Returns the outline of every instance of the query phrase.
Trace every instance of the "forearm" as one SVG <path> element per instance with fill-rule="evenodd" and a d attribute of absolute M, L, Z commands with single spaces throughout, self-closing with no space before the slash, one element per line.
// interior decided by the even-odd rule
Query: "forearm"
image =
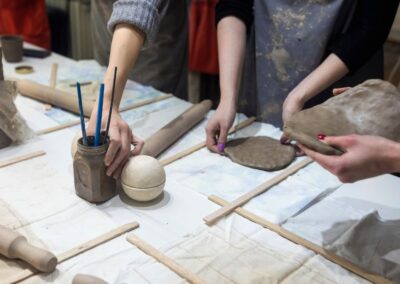
<path fill-rule="evenodd" d="M 384 172 L 391 173 L 400 173 L 400 143 L 394 142 L 395 141 L 391 141 L 388 143 L 383 143 L 386 145 L 381 145 L 382 155 L 381 164 L 382 162 L 382 167 L 385 169 Z"/>
<path fill-rule="evenodd" d="M 238 18 L 229 16 L 222 19 L 218 24 L 217 29 L 220 76 L 221 98 L 221 103 L 231 103 L 236 104 L 236 100 L 239 90 L 241 74 L 242 70 L 246 45 L 246 25 L 240 20 Z"/>
<path fill-rule="evenodd" d="M 307 101 L 321 92 L 346 75 L 349 71 L 347 67 L 340 58 L 339 58 L 334 54 L 330 54 L 323 62 L 298 85 L 296 87 L 291 93 L 290 96 L 295 96 L 298 101 L 303 104 Z"/>
<path fill-rule="evenodd" d="M 108 109 L 111 101 L 112 90 L 114 71 L 115 66 L 118 68 L 115 91 L 115 95 L 113 109 L 118 110 L 126 82 L 129 74 L 140 52 L 144 39 L 144 34 L 134 26 L 127 24 L 120 24 L 116 26 L 113 36 L 108 67 L 104 79 L 105 89 L 104 104 L 104 108 Z"/>

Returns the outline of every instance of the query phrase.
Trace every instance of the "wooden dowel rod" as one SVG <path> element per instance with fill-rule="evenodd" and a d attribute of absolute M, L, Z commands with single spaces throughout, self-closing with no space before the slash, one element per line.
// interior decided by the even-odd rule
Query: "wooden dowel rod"
<path fill-rule="evenodd" d="M 162 160 L 161 161 L 160 163 L 164 166 L 165 166 L 173 162 L 191 154 L 196 151 L 197 151 L 206 146 L 206 142 L 204 141 L 203 141 L 182 151 Z M 255 121 L 255 117 L 251 117 L 241 122 L 229 130 L 229 134 L 231 134 L 237 131 L 250 125 Z"/>
<path fill-rule="evenodd" d="M 134 245 L 141 250 L 141 251 L 157 260 L 159 262 L 166 266 L 173 271 L 178 275 L 191 283 L 196 284 L 205 284 L 205 282 L 197 276 L 197 275 L 186 269 L 164 254 L 160 251 L 153 247 L 136 236 L 132 234 L 126 237 L 127 241 Z"/>
<path fill-rule="evenodd" d="M 304 160 L 286 169 L 276 176 L 269 180 L 261 184 L 254 189 L 246 193 L 233 201 L 207 216 L 203 219 L 207 225 L 211 225 L 221 218 L 227 215 L 233 211 L 238 207 L 239 207 L 246 203 L 253 198 L 263 193 L 269 189 L 273 186 L 279 183 L 291 175 L 295 173 L 299 170 L 303 168 L 312 162 L 312 160 L 306 157 Z"/>
<path fill-rule="evenodd" d="M 57 63 L 53 63 L 51 67 L 51 72 L 50 76 L 49 85 L 51 88 L 56 88 L 57 76 L 58 65 Z"/>
<path fill-rule="evenodd" d="M 9 159 L 1 161 L 0 162 L 0 168 L 6 167 L 23 161 L 35 158 L 36 157 L 42 156 L 46 154 L 46 152 L 42 151 L 38 151 L 19 156 Z"/>
<path fill-rule="evenodd" d="M 58 256 L 58 262 L 59 264 L 78 255 L 105 243 L 139 227 L 139 225 L 137 222 L 133 222 L 121 226 L 110 231 L 102 235 L 82 244 L 63 253 Z M 38 271 L 34 271 L 30 269 L 26 269 L 14 275 L 5 282 L 3 283 L 17 283 L 28 278 L 33 276 L 39 273 Z"/>
<path fill-rule="evenodd" d="M 325 249 L 295 234 L 276 224 L 270 222 L 259 216 L 254 214 L 240 207 L 233 210 L 238 214 L 245 218 L 270 230 L 278 234 L 284 238 L 292 242 L 302 246 L 327 259 L 328 260 L 337 264 L 355 274 L 365 279 L 374 283 L 393 283 L 385 278 L 381 276 L 368 271 L 349 261 L 337 255 L 332 252 Z M 226 206 L 230 204 L 230 203 L 219 197 L 214 195 L 210 195 L 208 199 L 221 206 Z"/>
<path fill-rule="evenodd" d="M 124 112 L 129 110 L 147 105 L 156 102 L 167 99 L 172 97 L 172 95 L 168 94 L 164 95 L 162 95 L 158 97 L 150 99 L 143 100 L 133 104 L 120 108 L 120 112 Z M 36 132 L 36 135 L 42 135 L 50 133 L 67 128 L 81 124 L 79 119 L 63 124 L 62 124 L 52 127 L 40 130 Z"/>

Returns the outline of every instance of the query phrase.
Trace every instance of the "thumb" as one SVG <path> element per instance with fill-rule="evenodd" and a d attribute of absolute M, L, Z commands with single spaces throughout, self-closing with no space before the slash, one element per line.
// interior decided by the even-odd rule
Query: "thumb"
<path fill-rule="evenodd" d="M 349 87 L 344 87 L 340 88 L 334 88 L 332 92 L 334 96 L 341 94 L 351 88 Z"/>
<path fill-rule="evenodd" d="M 228 128 L 224 127 L 223 126 L 220 130 L 218 138 L 218 150 L 221 152 L 225 151 L 224 150 L 225 144 L 227 141 L 228 132 Z"/>
<path fill-rule="evenodd" d="M 324 142 L 331 146 L 345 150 L 347 149 L 353 144 L 354 140 L 352 136 L 328 136 L 322 141 Z"/>

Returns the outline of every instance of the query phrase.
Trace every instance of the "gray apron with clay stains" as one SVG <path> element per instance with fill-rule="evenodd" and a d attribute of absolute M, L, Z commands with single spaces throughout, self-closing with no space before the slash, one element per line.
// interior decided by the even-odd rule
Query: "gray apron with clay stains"
<path fill-rule="evenodd" d="M 343 13 L 349 14 L 343 8 L 350 10 L 354 6 L 355 0 L 350 6 L 348 1 L 343 0 L 254 0 L 254 24 L 251 32 L 247 50 L 241 94 L 239 98 L 239 111 L 249 114 L 256 114 L 259 121 L 270 123 L 276 126 L 282 127 L 282 106 L 285 99 L 292 89 L 317 67 L 324 58 L 328 41 L 335 27 L 336 22 Z"/>

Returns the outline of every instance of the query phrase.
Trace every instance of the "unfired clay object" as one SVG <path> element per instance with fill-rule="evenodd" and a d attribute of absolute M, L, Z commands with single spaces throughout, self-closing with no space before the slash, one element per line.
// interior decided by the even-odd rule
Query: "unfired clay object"
<path fill-rule="evenodd" d="M 21 259 L 25 261 L 40 271 L 45 272 L 53 272 L 58 262 L 56 257 L 52 253 L 34 246 L 28 243 L 25 237 L 10 229 L 0 225 L 0 254 L 12 259 Z"/>
<path fill-rule="evenodd" d="M 294 160 L 295 156 L 295 148 L 289 145 L 282 145 L 279 140 L 264 136 L 241 138 L 229 141 L 226 145 L 225 152 L 230 159 L 234 162 L 242 165 L 258 169 L 270 171 L 278 170 L 284 168 Z"/>
<path fill-rule="evenodd" d="M 333 155 L 339 155 L 343 153 L 343 150 L 334 148 L 318 140 L 318 134 L 324 134 L 330 136 L 336 136 L 352 134 L 369 135 L 375 135 L 384 137 L 395 141 L 400 142 L 400 94 L 396 87 L 389 83 L 378 79 L 369 80 L 347 91 L 328 100 L 322 104 L 296 113 L 284 126 L 284 133 L 290 138 L 314 150 L 324 154 Z"/>
<path fill-rule="evenodd" d="M 142 155 L 131 157 L 125 166 L 122 172 L 121 179 L 121 184 L 124 191 L 131 199 L 138 201 L 149 201 L 154 199 L 162 193 L 165 184 L 166 178 L 164 169 L 158 160 L 152 157 L 144 155 Z"/>
<path fill-rule="evenodd" d="M 73 284 L 108 284 L 107 282 L 102 279 L 91 275 L 83 274 L 78 274 L 73 278 L 72 283 Z"/>
<path fill-rule="evenodd" d="M 1 43 L 4 55 L 5 58 L 7 62 L 19 62 L 22 60 L 23 52 L 23 39 L 21 36 L 15 35 L 5 35 L 1 37 Z"/>

